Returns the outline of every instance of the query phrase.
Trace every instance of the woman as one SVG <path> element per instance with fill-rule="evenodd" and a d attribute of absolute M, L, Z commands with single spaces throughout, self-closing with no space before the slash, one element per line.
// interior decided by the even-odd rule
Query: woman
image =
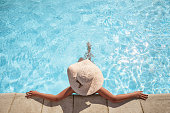
<path fill-rule="evenodd" d="M 114 95 L 104 88 L 103 88 L 101 84 L 101 87 L 95 91 L 96 90 L 92 90 L 96 92 L 93 92 L 93 94 L 96 93 L 100 93 L 98 94 L 112 102 L 121 102 L 128 99 L 136 98 L 145 100 L 149 97 L 148 96 L 147 94 L 143 94 L 142 91 L 136 91 L 132 93 L 124 94 Z M 72 85 L 68 87 L 58 94 L 57 95 L 47 94 L 41 93 L 37 91 L 30 91 L 26 93 L 26 97 L 29 98 L 33 96 L 35 96 L 39 97 L 53 101 L 59 101 L 69 96 L 70 95 L 72 95 L 72 93 L 77 93 L 74 91 L 77 91 L 80 95 L 79 89 L 82 85 L 76 78 L 76 82 L 79 83 L 79 87 L 77 89 L 71 84 L 73 83 L 69 83 Z M 89 59 L 91 62 L 91 57 L 93 57 L 93 55 L 91 53 L 91 46 L 89 42 L 87 44 L 87 48 L 88 52 L 85 55 L 85 59 Z M 85 61 L 81 56 L 81 58 L 79 58 L 78 62 L 83 62 L 81 61 L 85 62 Z M 84 94 L 87 96 L 87 93 L 81 93 Z M 75 88 L 75 90 L 72 89 Z M 90 61 L 86 61 L 87 62 L 88 62 Z M 70 77 L 69 80 L 70 82 Z M 69 72 L 68 73 L 69 75 Z"/>

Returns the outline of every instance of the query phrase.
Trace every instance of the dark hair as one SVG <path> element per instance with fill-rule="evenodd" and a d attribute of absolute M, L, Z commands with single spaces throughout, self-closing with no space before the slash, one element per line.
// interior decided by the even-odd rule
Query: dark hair
<path fill-rule="evenodd" d="M 83 61 L 85 59 L 81 57 L 80 57 L 78 61 L 79 62 Z"/>

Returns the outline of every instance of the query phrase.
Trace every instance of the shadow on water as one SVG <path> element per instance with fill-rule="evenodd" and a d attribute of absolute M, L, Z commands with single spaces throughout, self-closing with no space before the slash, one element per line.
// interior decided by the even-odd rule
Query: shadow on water
<path fill-rule="evenodd" d="M 84 97 L 84 99 L 82 99 L 83 96 L 78 95 L 74 95 L 67 97 L 67 98 L 60 101 L 59 102 L 51 101 L 43 99 L 43 100 L 42 102 L 42 98 L 34 97 L 31 98 L 38 102 L 42 104 L 44 105 L 42 106 L 50 107 L 47 109 L 51 109 L 53 107 L 57 107 L 59 108 L 54 108 L 53 111 L 54 112 L 58 113 L 59 111 L 65 113 L 78 113 L 86 109 L 92 105 L 93 104 L 97 104 L 109 107 L 116 108 L 121 106 L 125 104 L 130 102 L 131 101 L 135 99 L 130 99 L 123 102 L 117 103 L 111 103 L 110 101 L 109 105 L 107 100 L 102 97 L 99 99 L 103 99 L 102 98 L 104 99 L 102 101 L 98 101 L 92 97 L 93 96 L 101 96 L 97 94 L 92 94 L 94 95 L 87 96 L 90 97 L 90 96 L 93 98 L 88 98 Z M 76 101 L 80 99 L 81 99 L 83 100 L 78 101 Z M 42 112 L 44 108 L 45 107 L 42 107 Z M 74 97 L 77 96 L 76 98 Z M 78 106 L 79 104 L 79 107 L 76 106 Z M 75 108 L 76 107 L 76 110 Z"/>

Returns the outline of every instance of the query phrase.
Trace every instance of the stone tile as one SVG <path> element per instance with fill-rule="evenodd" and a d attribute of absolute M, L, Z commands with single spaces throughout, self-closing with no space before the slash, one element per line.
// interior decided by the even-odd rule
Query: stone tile
<path fill-rule="evenodd" d="M 93 95 L 85 97 L 85 96 L 76 95 L 75 97 L 74 95 L 74 113 L 108 113 L 107 103 L 105 102 L 107 102 L 106 99 L 105 99 L 99 95 Z"/>
<path fill-rule="evenodd" d="M 30 99 L 25 98 L 25 94 L 23 93 L 17 93 L 14 100 L 13 104 L 11 105 L 11 109 L 9 113 L 41 113 L 42 106 L 43 100 L 42 98 L 34 97 Z"/>
<path fill-rule="evenodd" d="M 15 94 L 16 93 L 0 93 L 0 113 L 8 113 L 9 110 L 13 100 L 14 100 Z"/>
<path fill-rule="evenodd" d="M 150 94 L 148 99 L 146 101 L 142 100 L 135 100 L 127 101 L 120 103 L 112 103 L 109 101 L 107 101 L 102 97 L 98 95 L 93 95 L 85 97 L 84 96 L 76 95 L 74 97 L 74 102 L 73 101 L 73 96 L 70 96 L 63 100 L 59 102 L 54 102 L 46 100 L 44 100 L 44 104 L 42 106 L 43 100 L 42 98 L 35 97 L 32 99 L 26 99 L 24 94 L 17 93 L 15 96 L 15 93 L 4 93 L 6 94 L 1 93 L 0 96 L 0 113 L 41 113 L 42 110 L 42 113 L 108 113 L 108 111 L 111 113 L 143 113 L 142 110 L 143 108 L 144 113 L 170 113 L 170 94 L 155 94 L 157 95 Z M 108 109 L 107 106 L 107 102 L 108 104 Z M 74 106 L 73 107 L 73 102 L 74 104 Z"/>
<path fill-rule="evenodd" d="M 144 113 L 170 113 L 170 94 L 150 94 L 147 100 L 140 100 L 141 102 L 142 107 L 144 111 Z"/>
<path fill-rule="evenodd" d="M 140 101 L 135 99 L 133 100 L 129 100 L 119 103 L 113 103 L 109 101 L 108 102 L 109 113 L 143 113 L 140 103 Z"/>
<path fill-rule="evenodd" d="M 43 106 L 42 113 L 72 113 L 73 111 L 73 96 L 68 96 L 68 97 L 58 102 L 51 101 L 47 100 L 44 100 L 44 105 Z"/>

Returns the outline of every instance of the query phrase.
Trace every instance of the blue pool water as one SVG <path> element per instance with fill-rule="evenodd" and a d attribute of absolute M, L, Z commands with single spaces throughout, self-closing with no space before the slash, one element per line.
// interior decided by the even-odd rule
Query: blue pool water
<path fill-rule="evenodd" d="M 92 52 L 94 56 L 92 60 L 102 71 L 105 79 L 103 86 L 114 94 L 119 94 L 132 92 L 138 90 L 142 90 L 146 93 L 151 94 L 170 93 L 170 48 L 170 0 L 86 0 L 6 0 L 0 0 L 0 93 L 16 92 L 21 93 L 31 90 L 35 90 L 46 93 L 56 94 L 69 86 L 69 83 L 67 75 L 67 67 L 73 63 L 77 62 L 78 58 L 84 56 L 87 50 L 86 44 L 89 40 L 92 46 Z"/>

